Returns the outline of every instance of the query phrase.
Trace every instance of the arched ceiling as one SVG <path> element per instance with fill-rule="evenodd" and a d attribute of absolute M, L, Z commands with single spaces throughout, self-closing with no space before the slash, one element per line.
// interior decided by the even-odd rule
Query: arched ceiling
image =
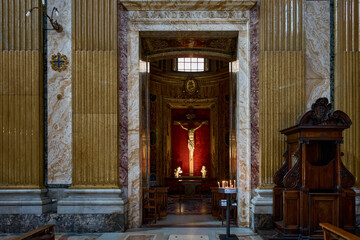
<path fill-rule="evenodd" d="M 237 32 L 232 32 L 227 32 L 141 32 L 142 55 L 150 59 L 161 59 L 177 57 L 205 57 L 215 59 L 220 59 L 230 61 L 236 56 L 237 36 Z"/>

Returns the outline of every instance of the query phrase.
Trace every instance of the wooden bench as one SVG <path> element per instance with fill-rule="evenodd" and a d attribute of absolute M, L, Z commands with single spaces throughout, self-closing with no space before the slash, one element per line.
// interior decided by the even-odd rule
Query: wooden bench
<path fill-rule="evenodd" d="M 157 205 L 159 206 L 160 216 L 162 217 L 167 216 L 168 212 L 168 191 L 169 187 L 155 187 L 156 193 Z"/>
<path fill-rule="evenodd" d="M 344 240 L 360 240 L 360 237 L 359 237 L 348 232 L 331 224 L 327 223 L 320 223 L 320 225 L 323 229 L 324 235 L 324 240 L 331 240 L 335 239 Z"/>
<path fill-rule="evenodd" d="M 49 224 L 51 225 L 46 225 L 42 227 L 40 227 L 36 229 L 21 236 L 16 238 L 15 240 L 54 240 L 55 238 L 54 224 Z"/>

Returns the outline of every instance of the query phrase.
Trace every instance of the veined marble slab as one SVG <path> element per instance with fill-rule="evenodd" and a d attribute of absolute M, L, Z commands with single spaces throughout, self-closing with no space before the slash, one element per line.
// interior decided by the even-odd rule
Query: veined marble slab
<path fill-rule="evenodd" d="M 72 77 L 71 64 L 71 23 L 72 19 L 71 6 L 71 0 L 58 1 L 54 0 L 48 0 L 47 5 L 48 13 L 52 11 L 53 7 L 57 8 L 59 12 L 59 16 L 54 18 L 63 26 L 63 32 L 59 33 L 55 31 L 47 31 L 47 47 L 48 51 L 47 56 L 48 66 L 47 73 L 48 77 L 47 81 L 48 85 L 48 143 L 48 184 L 71 184 L 72 180 L 72 105 L 72 85 L 71 81 Z M 50 63 L 52 55 L 56 55 L 58 53 L 68 56 L 69 65 L 66 70 L 59 72 L 53 70 Z M 47 28 L 52 28 L 49 22 Z"/>
<path fill-rule="evenodd" d="M 307 109 L 311 109 L 311 104 L 317 99 L 321 97 L 326 97 L 330 100 L 330 5 L 329 1 L 307 1 L 306 3 L 304 23 L 306 36 L 306 95 Z"/>

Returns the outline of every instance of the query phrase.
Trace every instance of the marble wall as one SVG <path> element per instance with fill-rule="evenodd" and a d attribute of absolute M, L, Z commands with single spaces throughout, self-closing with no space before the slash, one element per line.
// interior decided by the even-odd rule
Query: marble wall
<path fill-rule="evenodd" d="M 307 110 L 311 109 L 311 104 L 315 102 L 317 98 L 326 97 L 330 100 L 330 1 L 307 1 L 305 4 L 305 16 L 304 23 L 306 42 L 306 71 L 305 75 L 306 79 L 306 104 Z"/>
<path fill-rule="evenodd" d="M 250 48 L 249 29 L 239 32 L 237 55 L 237 60 L 239 64 L 239 67 L 237 75 L 237 85 L 236 114 L 235 118 L 236 122 L 237 160 L 237 180 L 238 186 L 237 203 L 238 217 L 237 221 L 239 226 L 250 226 L 250 210 L 251 184 L 251 147 L 250 102 Z"/>
<path fill-rule="evenodd" d="M 260 165 L 259 144 L 259 7 L 257 6 L 250 10 L 250 63 L 250 92 L 251 126 L 251 186 L 254 190 L 259 184 L 259 169 Z"/>
<path fill-rule="evenodd" d="M 54 0 L 47 0 L 47 10 L 49 14 L 55 6 L 59 12 L 59 16 L 55 17 L 63 27 L 63 32 L 59 33 L 55 31 L 47 31 L 47 73 L 48 77 L 47 81 L 48 127 L 48 135 L 47 139 L 48 143 L 48 184 L 71 184 L 72 180 L 72 103 L 72 85 L 71 66 L 72 62 L 71 41 L 72 14 L 71 13 L 71 0 L 58 1 Z M 69 64 L 66 70 L 59 72 L 52 69 L 50 63 L 52 55 L 55 55 L 59 53 L 67 56 Z M 47 28 L 52 28 L 49 22 Z"/>
<path fill-rule="evenodd" d="M 127 36 L 128 32 L 127 28 L 128 24 L 128 12 L 119 1 L 118 6 L 118 57 L 119 71 L 119 90 L 118 94 L 119 100 L 119 108 L 118 112 L 119 116 L 119 153 L 120 169 L 119 173 L 120 181 L 120 185 L 126 188 L 128 184 L 128 103 L 128 83 L 127 79 L 128 71 L 128 41 Z"/>

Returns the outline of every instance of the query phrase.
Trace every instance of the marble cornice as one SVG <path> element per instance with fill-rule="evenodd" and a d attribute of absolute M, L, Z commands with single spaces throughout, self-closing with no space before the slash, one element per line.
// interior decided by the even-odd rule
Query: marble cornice
<path fill-rule="evenodd" d="M 204 10 L 202 11 L 223 10 L 250 10 L 258 1 L 240 0 L 225 1 L 221 0 L 168 0 L 159 0 L 155 1 L 149 0 L 119 0 L 119 2 L 123 4 L 127 10 L 131 11 L 140 10 L 142 11 L 151 10 L 157 11 L 162 10 L 166 10 L 170 11 L 172 10 L 189 11 Z"/>

